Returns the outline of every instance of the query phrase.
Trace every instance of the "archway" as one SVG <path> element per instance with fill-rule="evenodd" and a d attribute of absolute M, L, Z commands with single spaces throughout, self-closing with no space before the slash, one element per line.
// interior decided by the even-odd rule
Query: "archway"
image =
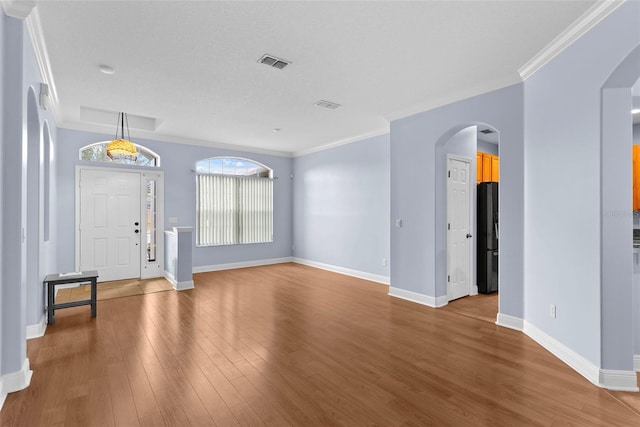
<path fill-rule="evenodd" d="M 469 122 L 460 124 L 446 131 L 437 141 L 435 147 L 435 206 L 447 206 L 447 155 L 455 155 L 471 159 L 471 191 L 470 198 L 472 202 L 471 217 L 471 234 L 475 235 L 477 227 L 476 196 L 476 155 L 478 148 L 478 132 L 483 131 L 493 134 L 495 141 L 495 153 L 499 156 L 499 131 L 493 126 L 487 123 L 479 122 Z M 447 209 L 435 209 L 435 250 L 436 258 L 435 269 L 436 299 L 442 305 L 447 305 L 447 283 L 448 277 L 447 268 Z M 477 293 L 476 275 L 477 269 L 476 257 L 477 251 L 477 238 L 472 238 L 471 243 L 471 261 L 470 276 L 475 287 L 475 292 L 471 291 L 472 296 Z M 494 295 L 494 305 L 493 309 L 490 302 L 488 306 L 491 311 L 492 321 L 496 320 L 497 308 Z"/>
<path fill-rule="evenodd" d="M 41 176 L 40 166 L 41 130 L 37 99 L 34 89 L 30 87 L 27 96 L 26 179 L 26 184 L 23 188 L 23 206 L 27 208 L 23 213 L 23 217 L 26 240 L 26 256 L 23 260 L 23 275 L 26 279 L 26 300 L 27 314 L 26 325 L 33 325 L 41 323 L 44 311 L 44 298 L 42 280 L 40 273 L 40 199 L 41 189 L 40 180 Z"/>
<path fill-rule="evenodd" d="M 628 339 L 634 334 L 633 320 L 632 258 L 629 254 L 631 243 L 632 215 L 619 215 L 619 212 L 630 212 L 632 190 L 630 157 L 632 141 L 632 101 L 631 88 L 640 77 L 640 45 L 637 45 L 613 72 L 602 88 L 601 137 L 601 167 L 600 182 L 602 214 L 601 218 L 601 369 L 628 372 L 633 370 L 633 340 Z M 603 384 L 607 386 L 634 388 L 637 381 L 634 374 L 620 375 L 615 384 Z"/>

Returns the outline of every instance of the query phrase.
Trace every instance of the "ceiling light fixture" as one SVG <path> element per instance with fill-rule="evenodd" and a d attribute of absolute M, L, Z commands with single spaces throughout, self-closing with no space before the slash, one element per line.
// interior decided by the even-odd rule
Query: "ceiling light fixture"
<path fill-rule="evenodd" d="M 99 66 L 99 70 L 103 73 L 109 75 L 113 75 L 115 72 L 114 68 L 110 66 L 102 64 L 100 65 Z"/>
<path fill-rule="evenodd" d="M 636 108 L 631 110 L 632 114 L 636 114 L 640 113 L 640 108 Z"/>
<path fill-rule="evenodd" d="M 107 147 L 107 153 L 108 157 L 115 161 L 135 162 L 137 158 L 137 150 L 135 145 L 130 140 L 129 128 L 128 123 L 128 119 L 125 113 L 121 112 L 118 116 L 118 123 L 116 129 L 116 134 L 115 139 L 110 142 Z M 124 127 L 125 125 L 125 119 L 127 123 L 127 139 L 125 139 Z M 118 131 L 121 130 L 121 138 L 118 138 Z"/>

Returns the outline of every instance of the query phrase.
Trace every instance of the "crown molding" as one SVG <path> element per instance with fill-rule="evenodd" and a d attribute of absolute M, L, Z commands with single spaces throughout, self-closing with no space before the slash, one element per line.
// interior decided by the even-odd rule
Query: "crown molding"
<path fill-rule="evenodd" d="M 290 158 L 292 157 L 292 152 L 280 151 L 242 145 L 229 144 L 172 135 L 155 133 L 155 132 L 136 129 L 135 133 L 131 139 L 142 139 L 159 142 L 163 142 L 188 145 L 201 146 L 209 148 L 214 148 L 242 153 L 248 153 L 268 155 L 272 156 Z M 113 127 L 108 127 L 107 125 L 91 124 L 73 121 L 62 121 L 57 123 L 58 129 L 64 129 L 88 132 L 107 135 L 111 135 L 108 139 L 113 137 Z"/>
<path fill-rule="evenodd" d="M 61 120 L 59 113 L 59 100 L 53 75 L 51 70 L 51 66 L 41 25 L 38 9 L 36 7 L 25 20 L 26 27 L 29 35 L 38 67 L 44 83 L 48 85 L 49 89 L 49 106 L 57 123 Z"/>
<path fill-rule="evenodd" d="M 390 132 L 389 127 L 384 128 L 386 129 L 381 129 L 368 133 L 359 135 L 327 144 L 321 146 L 299 151 L 292 153 L 292 157 L 299 157 L 317 152 L 318 152 L 357 142 L 361 141 L 365 139 L 371 138 L 387 134 Z"/>
<path fill-rule="evenodd" d="M 534 74 L 572 44 L 628 0 L 600 0 L 560 34 L 524 65 L 518 71 L 523 81 L 526 80 Z"/>
<path fill-rule="evenodd" d="M 16 19 L 23 20 L 28 17 L 36 5 L 36 0 L 2 0 L 1 2 L 5 15 Z"/>

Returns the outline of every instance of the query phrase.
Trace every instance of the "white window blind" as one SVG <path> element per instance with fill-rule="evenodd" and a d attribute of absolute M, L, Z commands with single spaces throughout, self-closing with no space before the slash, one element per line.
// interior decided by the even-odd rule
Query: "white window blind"
<path fill-rule="evenodd" d="M 203 246 L 224 245 L 271 242 L 273 234 L 273 180 L 265 178 L 247 178 L 219 175 L 197 174 L 197 194 L 198 198 L 197 221 L 197 246 Z"/>

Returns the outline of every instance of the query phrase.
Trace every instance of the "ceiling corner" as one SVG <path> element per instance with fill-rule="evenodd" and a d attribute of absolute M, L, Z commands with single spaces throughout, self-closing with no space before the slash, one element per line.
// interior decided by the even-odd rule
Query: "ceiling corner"
<path fill-rule="evenodd" d="M 628 0 L 599 0 L 572 24 L 546 46 L 518 70 L 523 81 L 527 80 L 531 76 L 595 26 L 601 21 L 627 1 Z"/>
<path fill-rule="evenodd" d="M 23 20 L 29 15 L 36 5 L 36 0 L 1 0 L 3 10 L 6 15 L 10 17 L 18 19 Z"/>

